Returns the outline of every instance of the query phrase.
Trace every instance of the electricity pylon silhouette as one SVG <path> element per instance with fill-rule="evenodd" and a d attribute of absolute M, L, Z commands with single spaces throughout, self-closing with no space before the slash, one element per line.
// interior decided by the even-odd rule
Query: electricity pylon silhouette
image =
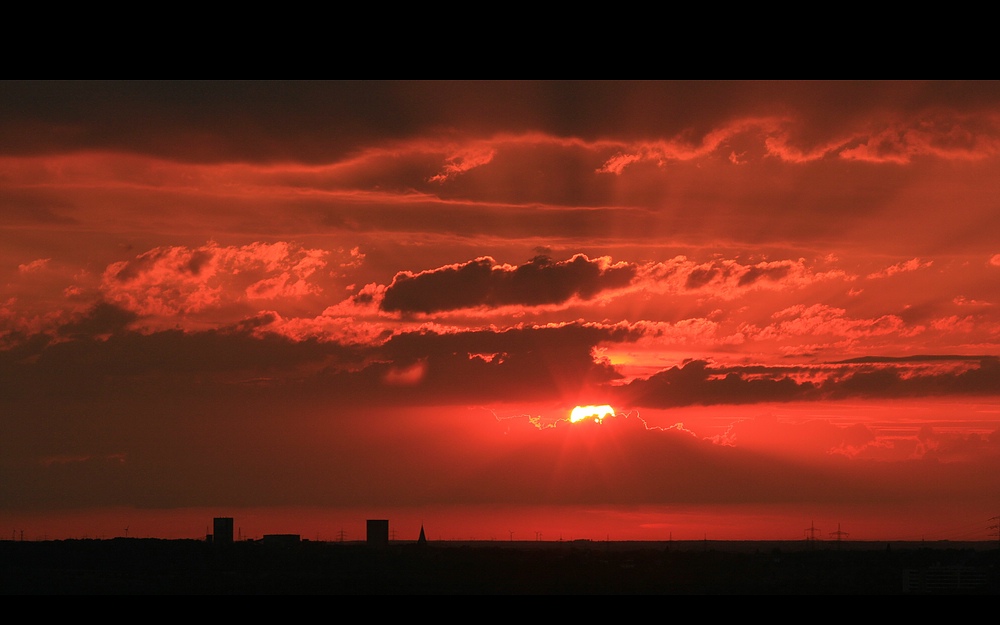
<path fill-rule="evenodd" d="M 831 532 L 831 536 L 836 536 L 836 541 L 838 544 L 839 549 L 839 544 L 843 538 L 850 535 L 846 532 L 841 531 L 841 526 L 838 522 L 838 530 L 835 532 Z"/>
<path fill-rule="evenodd" d="M 819 528 L 814 528 L 814 522 L 811 521 L 810 527 L 804 530 L 807 534 L 806 540 L 812 542 L 816 541 L 816 533 L 820 531 Z"/>
<path fill-rule="evenodd" d="M 1000 548 L 1000 516 L 996 516 L 989 519 L 990 522 L 994 522 L 994 524 L 988 526 L 988 529 L 996 531 L 990 534 L 998 536 L 998 548 Z"/>

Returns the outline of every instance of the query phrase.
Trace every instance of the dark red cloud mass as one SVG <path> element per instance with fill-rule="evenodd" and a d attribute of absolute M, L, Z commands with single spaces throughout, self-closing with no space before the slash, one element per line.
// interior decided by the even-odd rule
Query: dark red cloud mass
<path fill-rule="evenodd" d="M 500 266 L 491 258 L 485 257 L 456 266 L 446 267 L 414 274 L 408 272 L 397 274 L 386 290 L 381 305 L 382 309 L 388 311 L 431 313 L 470 307 L 533 306 L 563 303 L 575 296 L 587 301 L 603 290 L 626 287 L 636 275 L 636 267 L 622 263 L 612 266 L 600 259 L 592 261 L 584 255 L 577 255 L 566 261 L 555 262 L 546 256 L 536 256 L 526 263 L 516 267 Z"/>
<path fill-rule="evenodd" d="M 334 82 L 6 81 L 0 91 L 0 487 L 0 521 L 33 537 L 120 531 L 122 514 L 144 519 L 153 534 L 198 535 L 207 515 L 267 510 L 268 518 L 305 522 L 301 507 L 314 507 L 317 533 L 375 514 L 440 523 L 456 538 L 465 536 L 464 519 L 489 519 L 504 534 L 515 524 L 573 522 L 579 535 L 662 539 L 670 535 L 797 539 L 810 521 L 853 524 L 855 538 L 987 538 L 1000 477 L 1000 320 L 1000 84 L 989 81 L 338 81 Z M 612 406 L 609 417 L 569 422 L 576 405 Z M 56 524 L 68 515 L 88 520 L 79 530 Z"/>

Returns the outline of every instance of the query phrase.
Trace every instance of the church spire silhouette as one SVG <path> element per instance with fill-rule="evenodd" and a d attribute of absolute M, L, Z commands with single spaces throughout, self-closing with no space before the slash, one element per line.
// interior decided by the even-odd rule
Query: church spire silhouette
<path fill-rule="evenodd" d="M 424 544 L 427 542 L 423 525 L 421 525 L 420 532 L 417 542 L 419 544 Z"/>

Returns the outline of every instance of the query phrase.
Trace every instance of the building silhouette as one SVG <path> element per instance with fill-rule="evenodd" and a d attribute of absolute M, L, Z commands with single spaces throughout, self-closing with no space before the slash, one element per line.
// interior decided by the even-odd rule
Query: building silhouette
<path fill-rule="evenodd" d="M 374 546 L 384 546 L 388 545 L 389 539 L 389 520 L 373 520 L 369 519 L 367 522 L 367 544 Z"/>
<path fill-rule="evenodd" d="M 213 524 L 213 544 L 229 544 L 233 543 L 234 533 L 234 519 L 231 517 L 215 517 Z"/>

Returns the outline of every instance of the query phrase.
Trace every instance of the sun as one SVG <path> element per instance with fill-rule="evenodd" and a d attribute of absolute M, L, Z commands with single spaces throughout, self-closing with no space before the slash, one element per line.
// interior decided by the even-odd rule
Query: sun
<path fill-rule="evenodd" d="M 599 423 L 607 416 L 616 414 L 614 410 L 610 405 L 588 405 L 586 406 L 577 406 L 572 409 L 570 416 L 570 423 L 576 423 L 585 419 L 592 418 Z"/>

